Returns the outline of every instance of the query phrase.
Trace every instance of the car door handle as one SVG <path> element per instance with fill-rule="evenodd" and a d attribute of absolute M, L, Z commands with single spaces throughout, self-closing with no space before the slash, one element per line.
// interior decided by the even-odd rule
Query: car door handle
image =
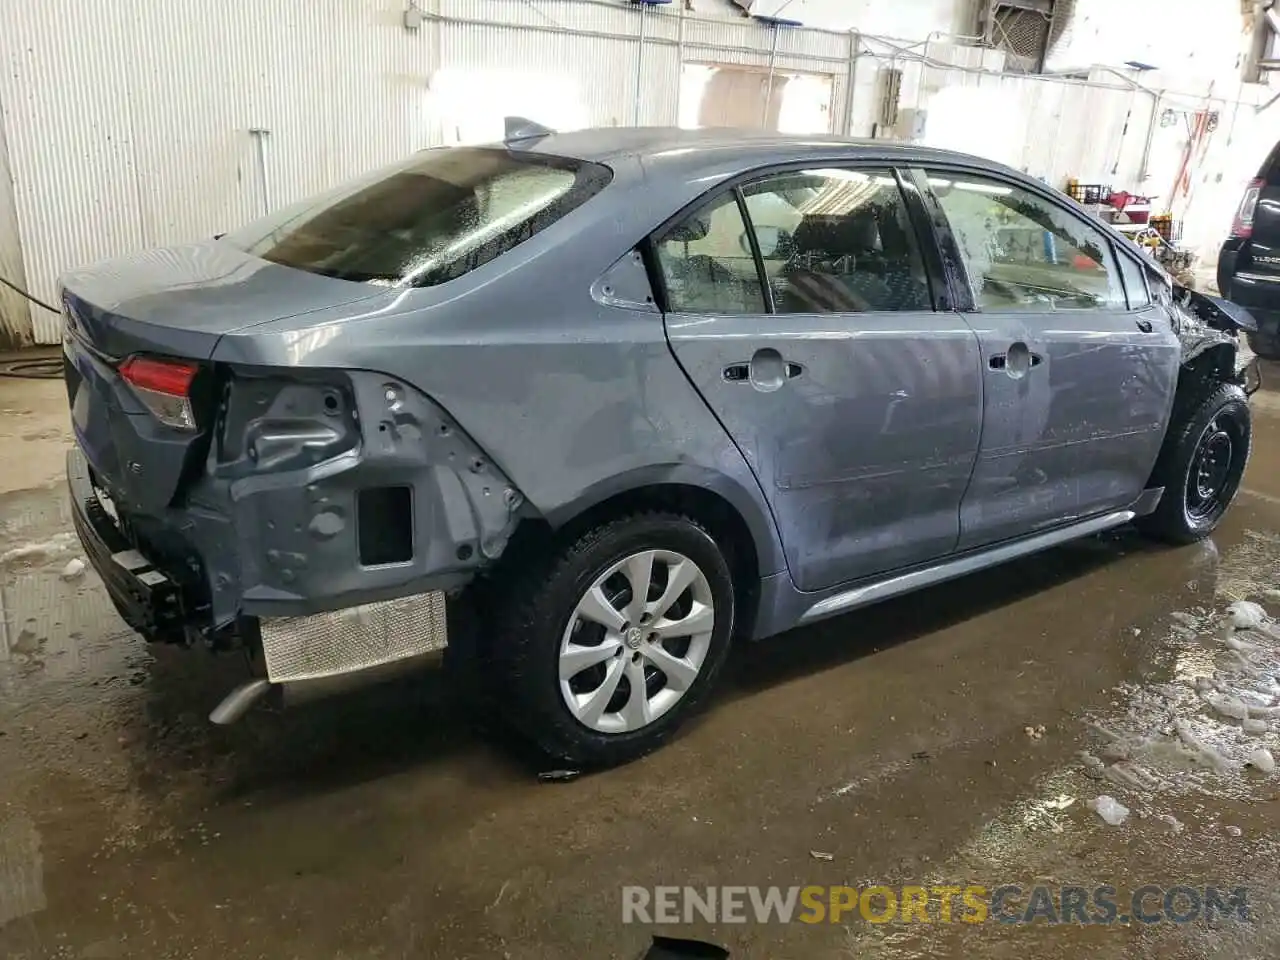
<path fill-rule="evenodd" d="M 786 380 L 793 380 L 804 373 L 804 367 L 789 360 L 783 360 L 782 356 L 774 349 L 758 349 L 750 361 L 743 364 L 731 364 L 725 367 L 721 374 L 727 383 L 749 383 L 765 390 L 776 389 Z"/>
<path fill-rule="evenodd" d="M 993 354 L 989 356 L 988 365 L 992 370 L 1004 372 L 1012 378 L 1020 378 L 1030 369 L 1041 365 L 1043 359 L 1040 354 L 1030 351 L 1026 343 L 1019 341 L 1012 344 L 1007 352 Z"/>
<path fill-rule="evenodd" d="M 992 370 L 1005 370 L 1007 367 L 1008 359 L 1006 354 L 994 354 L 989 359 L 989 365 Z M 1038 354 L 1030 354 L 1029 362 L 1031 367 L 1039 366 L 1042 361 L 1042 357 Z"/>
<path fill-rule="evenodd" d="M 1144 333 L 1149 333 L 1153 332 L 1153 324 L 1150 319 L 1139 318 L 1135 320 L 1138 330 Z"/>

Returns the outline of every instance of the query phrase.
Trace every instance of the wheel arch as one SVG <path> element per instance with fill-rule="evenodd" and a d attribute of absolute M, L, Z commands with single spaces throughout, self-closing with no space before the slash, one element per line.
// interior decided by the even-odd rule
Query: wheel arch
<path fill-rule="evenodd" d="M 760 580 L 786 569 L 773 518 L 766 508 L 735 480 L 707 468 L 685 463 L 644 467 L 593 485 L 572 501 L 544 515 L 548 525 L 557 535 L 568 536 L 625 514 L 646 510 L 665 510 L 682 513 L 703 524 L 725 551 L 733 571 L 740 605 L 740 627 L 747 632 L 752 630 Z"/>

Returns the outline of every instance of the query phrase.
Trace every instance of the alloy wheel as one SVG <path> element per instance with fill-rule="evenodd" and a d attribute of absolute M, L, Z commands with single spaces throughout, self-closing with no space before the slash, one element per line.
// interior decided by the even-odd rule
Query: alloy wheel
<path fill-rule="evenodd" d="M 559 678 L 562 697 L 572 716 L 588 728 L 605 733 L 627 733 L 646 727 L 674 707 L 695 683 L 710 648 L 715 621 L 714 599 L 706 575 L 690 558 L 671 550 L 645 550 L 618 560 L 597 577 L 577 603 L 563 633 L 559 655 Z"/>

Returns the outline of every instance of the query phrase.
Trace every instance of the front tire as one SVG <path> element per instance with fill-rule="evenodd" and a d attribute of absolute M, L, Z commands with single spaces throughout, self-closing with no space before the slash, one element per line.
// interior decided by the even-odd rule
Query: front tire
<path fill-rule="evenodd" d="M 1164 487 L 1164 493 L 1156 511 L 1138 522 L 1144 532 L 1171 543 L 1188 544 L 1205 538 L 1216 528 L 1236 494 L 1243 476 L 1251 445 L 1251 414 L 1244 391 L 1237 384 L 1222 384 L 1197 405 L 1188 409 L 1171 424 L 1151 480 L 1151 487 Z"/>
<path fill-rule="evenodd" d="M 611 766 L 632 760 L 658 747 L 700 706 L 712 688 L 727 655 L 735 619 L 735 591 L 729 564 L 709 533 L 693 519 L 675 514 L 643 513 L 610 521 L 584 534 L 541 565 L 516 575 L 497 615 L 491 640 L 511 718 L 517 730 L 558 761 L 581 767 Z"/>

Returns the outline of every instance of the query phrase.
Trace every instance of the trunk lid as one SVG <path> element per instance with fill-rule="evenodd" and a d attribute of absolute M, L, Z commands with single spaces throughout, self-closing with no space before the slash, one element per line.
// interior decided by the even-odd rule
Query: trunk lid
<path fill-rule="evenodd" d="M 180 494 L 184 479 L 201 470 L 217 411 L 217 372 L 208 361 L 222 335 L 253 326 L 383 295 L 388 291 L 269 263 L 219 241 L 207 242 L 142 253 L 65 275 L 61 283 L 64 315 L 64 371 L 73 427 L 97 482 L 123 509 L 154 515 L 162 512 Z M 203 362 L 190 390 L 197 429 L 184 431 L 163 424 L 119 373 L 124 360 L 137 355 Z"/>

